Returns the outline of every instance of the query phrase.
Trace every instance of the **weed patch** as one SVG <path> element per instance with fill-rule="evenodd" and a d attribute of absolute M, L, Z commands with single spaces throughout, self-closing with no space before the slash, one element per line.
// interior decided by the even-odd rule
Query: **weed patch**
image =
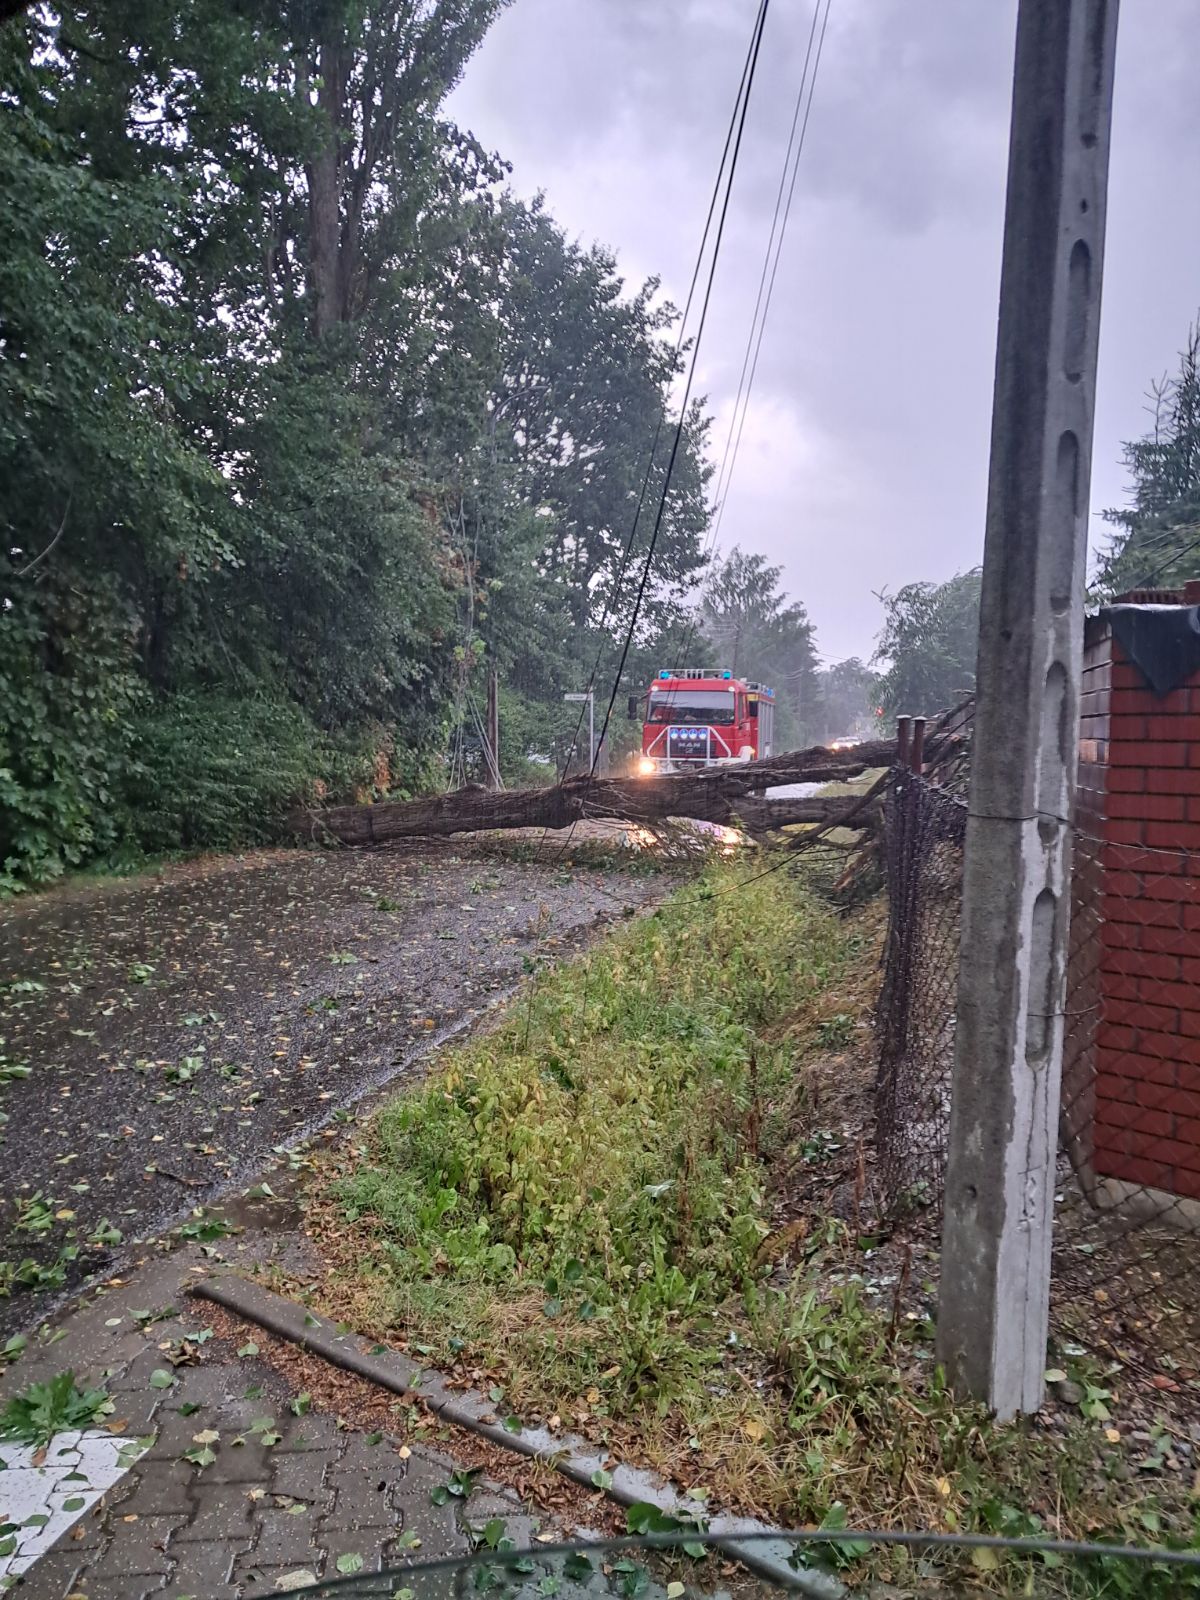
<path fill-rule="evenodd" d="M 375 1278 L 398 1315 L 449 1338 L 478 1340 L 480 1312 L 495 1331 L 533 1355 L 551 1345 L 555 1382 L 576 1391 L 595 1388 L 615 1406 L 649 1405 L 661 1412 L 721 1358 L 711 1317 L 748 1274 L 763 1237 L 763 1174 L 758 1139 L 764 1101 L 782 1090 L 790 1071 L 790 1050 L 764 1037 L 774 1023 L 815 1001 L 846 958 L 847 935 L 833 917 L 780 880 L 714 872 L 586 958 L 543 977 L 497 1032 L 454 1055 L 425 1091 L 389 1103 L 372 1123 L 369 1159 L 337 1180 L 331 1194 L 342 1218 L 372 1240 Z"/>
<path fill-rule="evenodd" d="M 771 1197 L 781 1170 L 823 1170 L 841 1145 L 818 1112 L 818 1086 L 850 1070 L 833 1052 L 852 1045 L 875 977 L 870 941 L 794 875 L 724 864 L 578 961 L 541 971 L 495 1031 L 449 1054 L 422 1089 L 392 1099 L 367 1123 L 358 1146 L 333 1156 L 317 1177 L 308 1218 L 331 1267 L 319 1293 L 327 1310 L 491 1391 L 497 1419 L 515 1430 L 534 1420 L 575 1428 L 620 1457 L 656 1466 L 694 1493 L 788 1526 L 902 1528 L 1051 1537 L 1195 1538 L 1189 1487 L 1131 1473 L 1095 1417 L 1080 1415 L 1001 1428 L 947 1394 L 934 1359 L 928 1295 L 903 1281 L 881 1302 L 864 1279 L 870 1238 L 810 1197 L 803 1216 L 782 1217 Z M 884 1558 L 887 1573 L 902 1578 L 907 1556 L 899 1550 Z"/>
<path fill-rule="evenodd" d="M 57 1433 L 72 1429 L 85 1429 L 114 1408 L 103 1389 L 82 1391 L 76 1385 L 73 1371 L 64 1371 L 47 1382 L 32 1383 L 26 1390 L 10 1399 L 0 1415 L 0 1439 L 31 1445 L 48 1445 Z"/>

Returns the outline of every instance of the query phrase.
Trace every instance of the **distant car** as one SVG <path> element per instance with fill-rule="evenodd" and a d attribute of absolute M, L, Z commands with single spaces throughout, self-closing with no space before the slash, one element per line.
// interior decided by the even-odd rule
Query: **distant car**
<path fill-rule="evenodd" d="M 845 735 L 837 738 L 832 741 L 829 748 L 833 750 L 847 750 L 855 747 L 862 742 L 857 736 Z"/>

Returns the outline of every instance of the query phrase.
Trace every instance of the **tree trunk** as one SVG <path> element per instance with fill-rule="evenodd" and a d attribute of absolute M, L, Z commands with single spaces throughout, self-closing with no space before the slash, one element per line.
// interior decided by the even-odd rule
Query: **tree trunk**
<path fill-rule="evenodd" d="M 317 103 L 324 123 L 321 148 L 306 165 L 310 221 L 309 268 L 313 298 L 312 327 L 317 340 L 326 334 L 342 317 L 340 289 L 344 273 L 341 257 L 341 179 L 343 151 L 346 48 L 335 21 L 330 22 L 330 34 L 321 43 L 318 58 L 319 85 Z"/>
<path fill-rule="evenodd" d="M 798 824 L 808 824 L 835 827 L 843 822 L 855 829 L 875 832 L 881 824 L 882 809 L 877 799 L 864 806 L 862 796 L 819 796 L 791 799 L 773 799 L 748 796 L 738 802 L 737 819 L 744 830 L 753 834 Z"/>
<path fill-rule="evenodd" d="M 291 833 L 351 845 L 381 845 L 405 838 L 533 827 L 560 829 L 587 818 L 615 818 L 648 823 L 678 816 L 731 825 L 741 818 L 751 827 L 776 827 L 792 821 L 834 821 L 838 808 L 858 805 L 858 797 L 816 803 L 816 798 L 770 801 L 759 798 L 765 788 L 801 782 L 830 782 L 854 777 L 869 769 L 889 766 L 897 754 L 894 741 L 877 741 L 843 752 L 818 747 L 754 762 L 657 777 L 613 779 L 577 777 L 554 787 L 493 793 L 475 786 L 417 801 L 298 811 L 290 820 Z"/>

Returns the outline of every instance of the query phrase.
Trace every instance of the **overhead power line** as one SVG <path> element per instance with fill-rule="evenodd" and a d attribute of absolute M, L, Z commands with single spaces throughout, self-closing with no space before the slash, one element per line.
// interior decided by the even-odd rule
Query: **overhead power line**
<path fill-rule="evenodd" d="M 1159 577 L 1173 567 L 1200 549 L 1200 538 L 1171 553 L 1137 582 L 1136 588 L 1152 588 Z M 1196 531 L 1197 523 L 1186 523 L 1164 531 L 1161 537 L 1166 538 L 1174 534 Z"/>
<path fill-rule="evenodd" d="M 667 503 L 673 473 L 688 418 L 688 407 L 702 343 L 723 237 L 770 0 L 762 0 L 757 17 L 745 89 L 740 108 L 729 168 L 698 325 L 692 346 L 686 382 L 648 549 L 643 565 L 636 598 L 601 728 L 600 741 L 603 745 L 643 603 Z M 594 772 L 597 754 L 593 752 L 589 776 Z"/>
<path fill-rule="evenodd" d="M 832 0 L 824 0 L 824 10 L 813 56 L 813 40 L 820 4 L 818 0 L 814 10 L 812 28 L 793 120 L 792 135 L 776 202 L 776 218 L 787 169 L 787 159 L 791 156 L 791 171 L 773 259 L 771 259 L 771 248 L 775 233 L 774 219 L 764 264 L 764 278 L 769 260 L 770 274 L 763 300 L 761 279 L 759 293 L 762 303 L 761 318 L 756 304 L 757 331 L 751 329 L 753 355 L 743 397 L 739 381 L 739 395 L 743 400 L 727 471 L 722 463 L 724 475 L 724 494 L 720 495 L 720 479 L 718 485 L 718 505 L 713 537 L 713 548 L 717 547 L 720 529 L 729 496 L 754 383 L 787 228 L 795 192 L 799 166 L 807 131 Z M 796 139 L 796 122 L 803 101 L 803 119 Z M 731 424 L 731 435 L 737 412 L 737 400 Z M 795 143 L 795 154 L 791 155 L 793 139 Z M 811 57 L 812 71 L 809 77 L 809 61 Z M 804 84 L 808 78 L 806 95 Z"/>
<path fill-rule="evenodd" d="M 748 405 L 749 391 L 753 384 L 752 361 L 756 363 L 790 211 L 816 75 L 814 68 L 812 85 L 808 80 L 821 10 L 821 0 L 815 0 L 804 61 L 776 195 L 773 214 L 726 441 L 714 494 L 719 516 L 724 504 L 722 491 L 731 475 L 736 452 L 734 441 L 739 414 L 744 419 L 744 403 Z M 827 22 L 829 5 L 826 0 L 825 17 Z M 820 35 L 823 44 L 824 27 Z"/>
<path fill-rule="evenodd" d="M 714 495 L 715 513 L 704 547 L 703 558 L 707 562 L 719 548 L 719 534 L 737 460 L 794 195 L 828 23 L 831 0 L 819 0 L 815 0 L 806 51 L 794 107 L 756 299 Z M 687 624 L 681 658 L 688 657 L 697 626 L 697 615 L 694 611 Z"/>
<path fill-rule="evenodd" d="M 745 57 L 727 129 L 686 300 L 680 319 L 675 348 L 675 359 L 679 357 L 684 345 L 688 321 L 704 261 L 734 139 L 743 119 L 749 79 L 769 0 L 760 0 Z M 587 693 L 593 692 L 603 653 L 603 637 L 612 613 L 614 602 L 620 594 L 640 524 L 662 433 L 665 414 L 665 404 L 658 415 L 630 531 L 626 539 L 617 575 L 603 613 L 599 630 L 601 637 L 586 688 Z M 577 749 L 585 715 L 581 709 L 569 750 Z M 565 776 L 565 772 L 559 772 L 559 782 Z M 594 752 L 589 752 L 589 760 L 594 760 Z"/>

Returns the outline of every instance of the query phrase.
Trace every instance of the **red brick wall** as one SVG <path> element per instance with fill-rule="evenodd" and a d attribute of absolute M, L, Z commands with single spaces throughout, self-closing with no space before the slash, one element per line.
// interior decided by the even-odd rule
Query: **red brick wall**
<path fill-rule="evenodd" d="M 1097 1036 L 1101 1017 L 1103 948 L 1096 934 L 1104 899 L 1102 848 L 1096 841 L 1103 839 L 1111 698 L 1111 638 L 1107 625 L 1090 621 L 1086 635 L 1081 690 L 1080 734 L 1075 819 L 1077 831 L 1073 859 L 1073 912 L 1068 962 L 1068 1019 L 1064 1034 L 1062 1089 L 1062 1123 L 1076 1158 L 1094 1169 L 1093 1150 L 1096 1113 L 1095 1089 Z"/>
<path fill-rule="evenodd" d="M 1097 833 L 1105 815 L 1106 773 L 1109 755 L 1111 698 L 1113 673 L 1111 636 L 1106 626 L 1092 625 L 1086 641 L 1081 685 L 1079 758 L 1076 803 L 1076 823 L 1084 832 Z"/>
<path fill-rule="evenodd" d="M 1093 1110 L 1092 1157 L 1096 1174 L 1200 1200 L 1200 678 L 1160 698 L 1113 640 L 1096 635 L 1085 660 L 1076 862 L 1072 986 L 1064 1072 L 1064 1106 L 1078 1105 L 1066 1123 L 1078 1133 L 1083 1113 Z M 1094 1064 L 1094 1077 L 1082 1069 L 1085 1054 Z M 1090 1009 L 1095 1025 L 1079 1020 Z"/>

